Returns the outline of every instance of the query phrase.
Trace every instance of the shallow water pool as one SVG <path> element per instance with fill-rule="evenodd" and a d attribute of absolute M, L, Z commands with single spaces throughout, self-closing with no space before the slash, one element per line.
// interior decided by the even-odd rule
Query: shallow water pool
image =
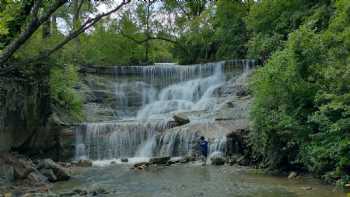
<path fill-rule="evenodd" d="M 76 172 L 76 177 L 67 182 L 57 183 L 53 189 L 56 192 L 62 192 L 78 188 L 83 189 L 90 190 L 94 188 L 103 188 L 110 192 L 107 196 L 134 197 L 172 197 L 176 196 L 191 197 L 272 197 L 340 197 L 347 196 L 343 193 L 335 190 L 334 186 L 323 185 L 317 180 L 310 178 L 305 178 L 294 180 L 289 180 L 284 177 L 275 177 L 256 174 L 253 170 L 246 168 L 234 166 L 204 166 L 193 164 L 187 164 L 185 165 L 177 165 L 166 167 L 150 167 L 144 170 L 131 170 L 129 165 L 116 165 L 81 169 Z"/>

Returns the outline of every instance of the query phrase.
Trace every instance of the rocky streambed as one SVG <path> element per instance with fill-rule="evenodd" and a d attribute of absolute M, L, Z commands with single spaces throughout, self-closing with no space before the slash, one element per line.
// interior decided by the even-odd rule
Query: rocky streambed
<path fill-rule="evenodd" d="M 262 197 L 341 197 L 346 195 L 342 191 L 338 191 L 334 186 L 323 185 L 316 179 L 306 176 L 300 176 L 294 173 L 288 176 L 269 176 L 259 170 L 244 166 L 239 163 L 233 163 L 229 160 L 225 160 L 221 163 L 216 163 L 215 158 L 209 158 L 205 166 L 202 161 L 189 157 L 178 157 L 172 158 L 168 157 L 144 158 L 127 158 L 92 162 L 88 161 L 79 161 L 71 163 L 56 163 L 49 159 L 33 161 L 18 155 L 7 155 L 6 164 L 2 163 L 1 167 L 7 167 L 7 169 L 2 169 L 0 179 L 1 183 L 0 190 L 0 196 L 8 197 L 13 196 L 47 196 L 58 197 L 81 196 L 114 196 L 137 197 L 178 196 L 191 197 L 195 196 L 210 197 L 214 196 L 223 197 L 253 197 L 257 196 Z M 3 176 L 5 171 L 8 176 Z"/>
<path fill-rule="evenodd" d="M 202 166 L 200 162 L 192 162 L 184 164 L 175 164 L 170 166 L 158 165 L 150 166 L 141 170 L 136 170 L 130 169 L 130 165 L 124 164 L 119 164 L 100 167 L 97 166 L 89 168 L 80 169 L 76 176 L 67 182 L 56 183 L 51 190 L 54 193 L 63 195 L 84 196 L 114 196 L 137 197 L 178 196 L 191 197 L 196 196 L 211 197 L 213 196 L 224 197 L 228 196 L 233 197 L 282 197 L 336 197 L 345 196 L 344 193 L 338 192 L 331 186 L 326 186 L 321 184 L 316 180 L 309 177 L 302 177 L 294 179 L 289 179 L 285 177 L 273 177 L 264 175 L 253 169 L 240 166 L 231 166 L 227 165 L 217 166 L 210 165 Z"/>

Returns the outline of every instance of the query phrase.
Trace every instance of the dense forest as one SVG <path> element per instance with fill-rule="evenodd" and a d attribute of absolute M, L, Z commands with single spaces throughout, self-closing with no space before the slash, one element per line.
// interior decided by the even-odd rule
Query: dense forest
<path fill-rule="evenodd" d="M 330 183 L 347 184 L 350 179 L 350 0 L 344 0 L 210 0 L 168 1 L 123 1 L 118 5 L 113 1 L 57 0 L 53 1 L 33 0 L 24 1 L 10 0 L 0 0 L 0 73 L 2 77 L 34 79 L 48 77 L 52 109 L 69 114 L 76 122 L 84 119 L 80 109 L 82 100 L 75 92 L 75 84 L 79 80 L 78 71 L 85 66 L 114 66 L 151 64 L 155 62 L 177 62 L 181 64 L 190 64 L 233 59 L 256 59 L 261 65 L 252 75 L 250 90 L 254 98 L 250 115 L 252 124 L 249 139 L 253 158 L 260 167 L 290 171 L 297 170 L 310 172 Z"/>

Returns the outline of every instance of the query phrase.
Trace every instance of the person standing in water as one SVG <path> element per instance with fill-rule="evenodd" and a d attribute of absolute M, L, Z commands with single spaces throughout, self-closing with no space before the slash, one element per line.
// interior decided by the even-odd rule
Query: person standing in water
<path fill-rule="evenodd" d="M 203 162 L 204 160 L 204 164 L 206 164 L 206 162 L 208 154 L 208 142 L 209 141 L 205 140 L 204 136 L 201 136 L 200 138 L 199 145 L 201 153 L 201 158 Z"/>

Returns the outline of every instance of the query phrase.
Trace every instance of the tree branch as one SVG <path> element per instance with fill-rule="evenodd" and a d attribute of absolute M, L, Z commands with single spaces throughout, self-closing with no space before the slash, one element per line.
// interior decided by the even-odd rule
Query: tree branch
<path fill-rule="evenodd" d="M 38 0 L 33 7 L 33 11 L 32 14 L 33 18 L 32 19 L 23 32 L 16 38 L 7 46 L 6 47 L 0 55 L 0 66 L 4 66 L 4 65 L 19 48 L 25 43 L 42 24 L 49 19 L 52 14 L 59 8 L 67 2 L 69 0 L 56 0 L 54 4 L 47 11 L 43 16 L 39 17 L 37 16 L 40 8 L 41 2 L 43 0 Z"/>
<path fill-rule="evenodd" d="M 161 40 L 172 43 L 178 46 L 182 49 L 187 53 L 188 53 L 187 49 L 177 41 L 175 40 L 173 40 L 169 38 L 158 36 L 155 37 L 153 36 L 148 35 L 145 39 L 141 40 L 138 40 L 134 38 L 133 37 L 126 34 L 122 31 L 120 31 L 120 34 L 125 37 L 140 45 L 148 41 L 153 40 Z"/>
<path fill-rule="evenodd" d="M 58 50 L 60 49 L 69 42 L 94 25 L 103 18 L 117 11 L 123 7 L 125 5 L 131 2 L 131 0 L 123 0 L 123 2 L 121 3 L 115 8 L 107 12 L 103 13 L 100 14 L 93 18 L 90 18 L 86 21 L 77 29 L 69 34 L 64 40 L 59 43 L 54 47 L 33 58 L 15 65 L 9 66 L 8 67 L 1 70 L 0 71 L 0 75 L 8 72 L 13 70 L 19 65 L 21 65 L 37 61 L 44 59 L 48 57 Z M 62 2 L 62 1 L 66 2 L 68 0 L 57 0 Z M 1 61 L 0 64 L 1 66 Z"/>
<path fill-rule="evenodd" d="M 117 11 L 123 7 L 123 6 L 127 4 L 132 0 L 123 0 L 123 2 L 113 9 L 108 12 L 97 15 L 95 18 L 91 18 L 89 19 L 75 31 L 70 33 L 62 42 L 58 44 L 54 47 L 46 52 L 45 54 L 37 56 L 37 57 L 31 60 L 30 61 L 30 62 L 37 61 L 41 59 L 45 58 L 49 56 L 61 48 L 69 42 L 80 35 L 80 34 L 84 32 L 103 18 Z"/>

